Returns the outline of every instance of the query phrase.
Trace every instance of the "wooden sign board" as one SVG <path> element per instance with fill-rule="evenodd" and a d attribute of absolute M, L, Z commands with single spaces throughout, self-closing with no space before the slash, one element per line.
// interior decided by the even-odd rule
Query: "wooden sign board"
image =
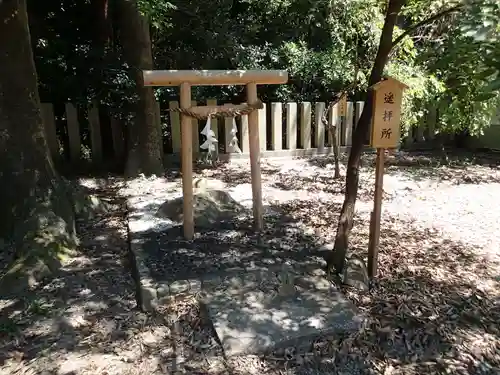
<path fill-rule="evenodd" d="M 344 94 L 339 101 L 338 106 L 339 110 L 338 115 L 341 116 L 346 116 L 347 112 L 347 95 Z"/>
<path fill-rule="evenodd" d="M 390 77 L 372 86 L 374 93 L 373 101 L 374 108 L 372 121 L 371 142 L 372 148 L 382 148 L 386 149 L 398 147 L 400 135 L 400 125 L 402 98 L 403 90 L 408 87 L 404 84 Z"/>

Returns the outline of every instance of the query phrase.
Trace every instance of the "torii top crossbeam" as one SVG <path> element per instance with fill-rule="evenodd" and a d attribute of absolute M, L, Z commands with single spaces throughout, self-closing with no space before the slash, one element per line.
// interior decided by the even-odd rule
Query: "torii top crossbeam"
<path fill-rule="evenodd" d="M 144 86 L 177 86 L 183 83 L 187 83 L 194 86 L 209 85 L 246 85 L 251 83 L 258 84 L 285 84 L 288 80 L 288 75 L 287 71 L 281 70 L 147 70 L 143 72 Z"/>

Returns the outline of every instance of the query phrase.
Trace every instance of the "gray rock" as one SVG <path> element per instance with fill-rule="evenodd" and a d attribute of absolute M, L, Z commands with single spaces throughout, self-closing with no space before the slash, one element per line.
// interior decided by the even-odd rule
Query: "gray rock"
<path fill-rule="evenodd" d="M 363 291 L 369 291 L 369 279 L 366 264 L 360 257 L 352 256 L 346 260 L 343 277 L 343 284 L 354 287 Z"/>
<path fill-rule="evenodd" d="M 223 190 L 225 189 L 225 185 L 222 181 L 218 180 L 202 178 L 195 178 L 193 181 L 193 187 L 195 191 L 195 193 L 202 192 L 210 190 Z"/>
<path fill-rule="evenodd" d="M 153 311 L 156 306 L 157 299 L 157 295 L 156 288 L 154 287 L 141 284 L 140 286 L 139 293 L 139 297 L 142 311 Z"/>
<path fill-rule="evenodd" d="M 195 225 L 199 227 L 209 227 L 218 222 L 231 219 L 246 209 L 237 202 L 226 192 L 222 190 L 205 190 L 199 189 L 193 198 L 194 210 L 194 215 Z M 156 216 L 168 219 L 178 223 L 182 222 L 183 216 L 183 196 L 179 198 L 167 201 L 162 204 L 156 213 Z"/>
<path fill-rule="evenodd" d="M 185 294 L 189 292 L 190 290 L 190 284 L 189 280 L 176 280 L 170 284 L 170 292 L 174 295 Z"/>
<path fill-rule="evenodd" d="M 170 292 L 168 284 L 162 284 L 158 286 L 157 290 L 157 294 L 158 298 L 166 297 L 170 295 Z"/>

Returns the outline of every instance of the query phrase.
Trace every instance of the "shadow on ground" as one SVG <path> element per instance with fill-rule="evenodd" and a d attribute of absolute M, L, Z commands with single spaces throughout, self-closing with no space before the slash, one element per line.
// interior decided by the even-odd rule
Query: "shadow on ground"
<path fill-rule="evenodd" d="M 500 318 L 498 291 L 500 284 L 489 263 L 476 249 L 462 243 L 450 240 L 431 229 L 419 229 L 413 223 L 400 221 L 387 217 L 382 224 L 380 263 L 380 274 L 375 287 L 366 295 L 344 287 L 345 294 L 369 317 L 368 327 L 357 335 L 343 338 L 328 337 L 318 341 L 311 350 L 323 355 L 323 361 L 316 358 L 311 362 L 320 363 L 333 371 L 344 371 L 350 368 L 369 374 L 376 368 L 394 368 L 394 373 L 415 374 L 434 372 L 496 374 L 500 366 L 500 334 L 497 322 Z M 335 203 L 320 205 L 315 202 L 294 201 L 273 208 L 280 214 L 267 218 L 265 231 L 259 236 L 252 233 L 249 221 L 229 224 L 203 233 L 192 243 L 182 242 L 178 228 L 161 234 L 143 233 L 151 238 L 147 249 L 153 274 L 159 281 L 183 278 L 195 278 L 253 264 L 264 266 L 287 263 L 300 272 L 304 265 L 316 266 L 321 263 L 321 254 L 317 252 L 319 245 L 333 237 L 340 205 Z M 365 257 L 368 238 L 368 218 L 356 216 L 350 251 Z M 242 324 L 265 340 L 266 336 L 256 316 L 249 314 L 240 314 L 237 319 L 239 328 Z M 292 350 L 282 355 L 290 356 L 298 369 L 315 366 L 303 358 L 298 362 Z M 311 306 L 320 311 L 328 301 L 318 301 L 312 294 L 303 296 Z M 284 329 L 279 325 L 271 329 Z M 327 363 L 326 357 L 335 359 Z"/>
<path fill-rule="evenodd" d="M 195 164 L 193 170 L 194 175 L 203 176 L 217 179 L 225 183 L 229 188 L 237 185 L 251 183 L 251 175 L 249 167 L 245 167 L 245 163 L 241 161 L 237 161 L 233 164 L 230 162 L 217 162 L 215 165 Z M 175 179 L 181 179 L 181 169 L 179 165 L 174 165 L 173 167 L 168 169 L 164 176 L 170 180 Z M 264 176 L 270 176 L 279 171 L 279 168 L 267 165 L 264 162 L 261 166 L 261 174 Z M 233 165 L 241 165 L 241 168 L 234 168 Z"/>
<path fill-rule="evenodd" d="M 183 241 L 182 225 L 159 231 L 134 232 L 134 237 L 143 240 L 143 248 L 148 255 L 149 261 L 148 265 L 153 277 L 160 281 L 168 281 L 198 278 L 208 273 L 218 273 L 238 269 L 262 267 L 287 263 L 296 265 L 318 263 L 318 256 L 314 257 L 314 249 L 318 247 L 318 239 L 313 230 L 305 231 L 300 224 L 285 214 L 277 214 L 265 215 L 265 229 L 258 235 L 253 229 L 253 219 L 248 216 L 218 223 L 209 229 L 200 228 L 194 241 Z M 278 212 L 282 212 L 282 207 L 271 205 L 270 210 Z"/>
<path fill-rule="evenodd" d="M 134 286 L 126 261 L 128 254 L 124 202 L 116 197 L 117 185 L 103 182 L 92 188 L 81 186 L 80 190 L 109 201 L 115 208 L 106 213 L 102 212 L 93 217 L 80 218 L 77 223 L 81 246 L 73 257 L 62 264 L 61 269 L 32 288 L 25 290 L 23 295 L 13 295 L 4 290 L 0 296 L 0 366 L 9 373 L 83 374 L 101 373 L 103 369 L 115 367 L 123 370 L 128 362 L 120 359 L 120 355 L 132 355 L 131 350 L 135 350 L 134 355 L 142 356 L 137 339 L 146 326 L 150 327 L 152 318 L 136 312 Z"/>
<path fill-rule="evenodd" d="M 339 372 L 369 374 L 414 374 L 437 373 L 464 374 L 498 374 L 500 369 L 500 335 L 498 325 L 500 318 L 500 272 L 479 255 L 477 249 L 446 238 L 430 229 L 418 229 L 411 223 L 397 221 L 387 216 L 382 224 L 380 276 L 374 289 L 368 294 L 345 288 L 345 293 L 369 318 L 368 327 L 357 334 L 344 337 L 325 337 L 310 348 L 311 356 L 299 356 L 291 349 L 276 353 L 262 360 L 278 372 L 287 368 L 288 374 L 335 374 Z M 131 369 L 142 374 L 166 373 L 163 367 L 171 338 L 170 332 L 159 318 L 137 312 L 133 282 L 126 263 L 128 254 L 122 208 L 78 223 L 82 244 L 79 254 L 58 273 L 21 297 L 1 293 L 0 298 L 0 364 L 9 374 L 24 373 L 93 374 L 97 373 L 124 374 Z M 159 235 L 149 233 L 151 261 L 156 263 L 156 275 L 163 280 L 221 270 L 257 262 L 281 263 L 288 260 L 294 268 L 310 263 L 314 266 L 322 261 L 318 246 L 333 239 L 340 204 L 296 201 L 274 207 L 279 214 L 268 218 L 265 232 L 260 237 L 252 233 L 250 220 L 228 224 L 203 233 L 197 241 L 190 244 L 178 240 L 179 228 Z M 368 217 L 356 216 L 350 251 L 364 257 L 367 246 Z M 259 330 L 254 316 L 241 316 L 250 329 Z M 114 193 L 98 187 L 96 193 L 110 195 Z M 191 375 L 197 371 L 186 369 Z"/>
<path fill-rule="evenodd" d="M 448 160 L 443 159 L 443 153 L 432 151 L 425 152 L 419 151 L 403 151 L 397 152 L 392 155 L 387 155 L 385 159 L 386 174 L 391 175 L 402 175 L 415 181 L 432 180 L 438 182 L 446 181 L 456 184 L 470 184 L 500 182 L 500 153 L 496 152 L 476 152 L 461 150 L 448 150 L 446 155 Z M 333 156 L 313 158 L 309 160 L 309 164 L 318 167 L 324 168 L 332 165 L 333 161 Z M 367 153 L 362 156 L 361 170 L 369 170 L 374 168 L 376 156 L 372 153 Z M 347 157 L 340 160 L 345 164 L 347 161 Z"/>

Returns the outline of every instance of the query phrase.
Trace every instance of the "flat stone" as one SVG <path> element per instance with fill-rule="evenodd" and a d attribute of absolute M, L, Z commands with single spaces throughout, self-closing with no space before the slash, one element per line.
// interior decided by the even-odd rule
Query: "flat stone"
<path fill-rule="evenodd" d="M 294 273 L 293 277 L 283 277 L 283 271 L 261 269 L 222 277 L 204 279 L 202 285 L 203 297 L 216 332 L 227 355 L 258 354 L 292 345 L 301 347 L 310 345 L 315 338 L 322 335 L 339 334 L 358 330 L 363 322 L 363 318 L 349 301 L 325 278 L 317 275 Z M 293 279 L 293 284 L 282 285 L 282 281 L 289 282 Z"/>

